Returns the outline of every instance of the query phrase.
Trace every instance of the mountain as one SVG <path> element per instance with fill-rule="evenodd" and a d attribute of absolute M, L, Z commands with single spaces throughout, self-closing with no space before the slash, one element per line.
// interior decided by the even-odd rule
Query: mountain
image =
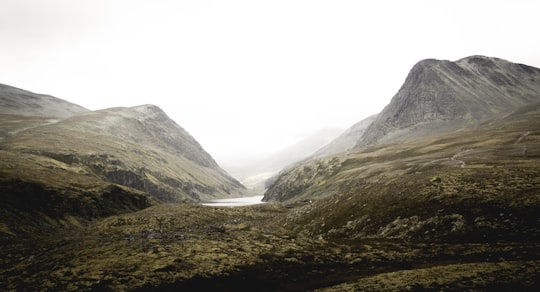
<path fill-rule="evenodd" d="M 2 210 L 0 220 L 13 230 L 25 225 L 16 222 L 25 222 L 32 227 L 47 222 L 59 225 L 70 225 L 74 222 L 144 208 L 159 202 L 198 202 L 212 198 L 236 196 L 245 194 L 245 188 L 223 170 L 190 134 L 173 121 L 158 106 L 146 105 L 127 108 L 113 108 L 92 112 L 50 96 L 32 95 L 26 92 L 8 88 L 8 94 L 2 94 L 2 101 L 10 106 L 9 110 L 3 109 L 2 119 L 17 125 L 17 129 L 8 131 L 0 142 L 0 188 L 2 192 Z"/>
<path fill-rule="evenodd" d="M 352 151 L 323 158 L 310 160 L 284 172 L 280 176 L 265 194 L 264 201 L 291 201 L 329 196 L 351 189 L 360 188 L 374 178 L 384 179 L 383 174 L 391 175 L 392 164 L 409 165 L 408 159 L 414 159 L 406 155 L 417 147 L 424 146 L 408 143 L 412 141 L 423 141 L 430 143 L 429 139 L 456 132 L 454 140 L 465 139 L 462 143 L 464 148 L 471 132 L 460 133 L 464 131 L 480 130 L 487 125 L 487 121 L 494 123 L 508 115 L 515 115 L 530 107 L 537 106 L 540 99 L 540 69 L 524 65 L 511 63 L 501 59 L 478 56 L 472 56 L 453 62 L 428 59 L 421 61 L 413 67 L 404 84 L 391 101 L 367 128 Z M 384 162 L 380 164 L 378 152 L 395 151 L 394 155 L 385 155 Z M 531 122 L 529 131 L 534 132 L 536 124 L 533 116 L 523 116 Z M 494 130 L 485 128 L 486 133 Z M 516 130 L 515 135 L 523 134 Z M 362 168 L 362 174 L 357 173 Z M 402 144 L 410 148 L 403 148 Z"/>
<path fill-rule="evenodd" d="M 538 210 L 540 205 L 540 102 L 538 94 L 534 100 L 479 119 L 464 128 L 451 119 L 445 131 L 408 128 L 410 134 L 394 141 L 383 136 L 376 143 L 302 162 L 284 170 L 265 195 L 266 200 L 281 202 L 233 208 L 162 202 L 171 199 L 165 191 L 182 183 L 182 179 L 200 180 L 200 187 L 210 188 L 218 170 L 209 156 L 159 109 L 153 106 L 118 108 L 80 114 L 10 134 L 0 141 L 0 285 L 2 291 L 52 290 L 57 291 L 352 291 L 538 291 L 540 286 L 540 235 Z M 191 192 L 179 192 L 175 195 L 188 198 Z M 160 189 L 156 192 L 144 188 L 150 185 Z"/>
<path fill-rule="evenodd" d="M 344 155 L 337 155 L 309 161 L 282 175 L 265 195 L 265 199 L 303 205 L 300 211 L 289 217 L 288 223 L 300 232 L 333 240 L 360 239 L 438 240 L 446 242 L 498 240 L 531 242 L 540 237 L 540 231 L 537 227 L 540 184 L 540 123 L 540 100 L 486 121 L 476 127 L 461 131 L 454 131 L 392 143 L 355 149 Z"/>
<path fill-rule="evenodd" d="M 540 237 L 538 209 L 540 205 L 540 106 L 539 69 L 491 58 L 469 57 L 454 63 L 446 61 L 422 61 L 414 67 L 400 91 L 369 127 L 354 148 L 346 152 L 309 160 L 283 172 L 264 194 L 263 200 L 282 203 L 292 210 L 279 224 L 303 236 L 329 242 L 350 244 L 352 250 L 365 248 L 366 253 L 374 252 L 372 244 L 387 243 L 398 255 L 400 250 L 427 252 L 422 247 L 440 244 L 451 249 L 462 247 L 461 251 L 451 252 L 429 264 L 429 268 L 420 270 L 415 264 L 394 268 L 410 270 L 410 277 L 403 271 L 370 278 L 361 278 L 329 288 L 328 291 L 358 290 L 395 290 L 401 282 L 410 283 L 396 290 L 408 290 L 416 285 L 420 290 L 435 286 L 440 273 L 452 275 L 453 287 L 471 287 L 465 278 L 491 265 L 514 263 L 533 267 L 526 281 L 537 287 L 533 270 L 539 267 L 537 257 L 499 253 L 500 257 L 481 256 L 467 259 L 467 254 L 483 254 L 471 250 L 481 245 L 486 250 L 501 246 L 529 246 L 537 250 Z M 510 286 L 478 276 L 495 290 Z M 421 96 L 439 96 L 443 93 L 446 98 L 419 102 Z M 438 75 L 449 67 L 454 68 L 454 75 Z M 424 272 L 434 273 L 425 280 L 420 280 Z M 508 279 L 508 275 L 501 271 L 496 278 Z M 509 273 L 519 273 L 513 268 L 509 268 Z M 462 268 L 470 272 L 459 275 Z M 420 89 L 438 90 L 442 90 L 424 92 Z M 464 84 L 462 90 L 455 84 Z M 400 246 L 405 242 L 409 243 L 408 247 Z M 478 68 L 466 70 L 461 67 Z"/>
<path fill-rule="evenodd" d="M 540 89 L 540 69 L 521 64 L 516 64 L 497 58 L 478 56 L 471 56 L 459 60 L 455 62 L 443 60 L 428 59 L 421 61 L 414 66 L 408 75 L 403 85 L 397 93 L 369 127 L 357 143 L 357 147 L 383 143 L 445 131 L 468 127 L 497 114 L 526 105 L 537 100 Z"/>

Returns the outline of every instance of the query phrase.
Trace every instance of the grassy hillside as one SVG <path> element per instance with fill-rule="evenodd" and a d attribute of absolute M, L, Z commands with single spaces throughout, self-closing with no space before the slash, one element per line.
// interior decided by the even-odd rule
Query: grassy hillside
<path fill-rule="evenodd" d="M 5 236 L 27 236 L 37 233 L 46 233 L 58 227 L 67 228 L 86 224 L 94 219 L 116 214 L 141 210 L 159 202 L 197 202 L 211 198 L 243 195 L 246 188 L 220 168 L 213 159 L 190 134 L 174 122 L 158 107 L 150 105 L 127 108 L 115 108 L 92 112 L 81 107 L 51 96 L 37 94 L 0 84 L 0 200 L 0 233 Z"/>
<path fill-rule="evenodd" d="M 264 197 L 268 200 L 288 202 L 315 200 L 314 204 L 307 204 L 301 215 L 291 216 L 289 224 L 301 232 L 339 239 L 372 238 L 427 239 L 454 240 L 492 238 L 517 238 L 525 240 L 535 240 L 539 236 L 537 211 L 540 205 L 540 124 L 540 106 L 526 107 L 501 119 L 492 120 L 474 129 L 405 142 L 363 148 L 349 154 L 311 161 L 282 175 Z"/>

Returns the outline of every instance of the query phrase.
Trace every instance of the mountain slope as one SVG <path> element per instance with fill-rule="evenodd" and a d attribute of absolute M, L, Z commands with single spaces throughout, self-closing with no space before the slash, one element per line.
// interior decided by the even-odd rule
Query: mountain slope
<path fill-rule="evenodd" d="M 496 114 L 519 107 L 538 100 L 540 89 L 540 69 L 520 64 L 512 63 L 501 59 L 479 56 L 472 56 L 453 62 L 449 61 L 429 59 L 421 61 L 412 68 L 403 85 L 398 92 L 369 127 L 357 143 L 357 147 L 394 141 L 407 138 L 433 134 L 438 132 L 457 129 L 476 124 Z"/>
<path fill-rule="evenodd" d="M 456 135 L 465 139 L 466 135 L 460 133 L 467 130 L 485 127 L 488 120 L 493 123 L 509 114 L 516 116 L 523 112 L 524 119 L 535 121 L 525 110 L 538 105 L 540 98 L 540 69 L 492 58 L 473 56 L 455 62 L 431 60 L 423 60 L 413 67 L 400 91 L 369 126 L 355 146 L 356 150 L 371 152 L 376 156 L 377 151 L 384 151 L 384 145 L 390 145 L 396 155 L 387 155 L 389 161 L 384 163 L 399 163 L 410 150 L 399 145 L 410 145 L 406 142 L 443 135 L 461 129 Z M 366 174 L 384 172 L 386 164 L 378 166 L 370 164 L 372 157 L 350 158 L 352 153 L 308 161 L 284 172 L 265 194 L 265 200 L 288 201 L 332 195 L 338 193 L 355 179 L 350 169 L 343 168 L 343 164 L 360 163 L 359 158 L 366 165 L 362 167 Z M 361 175 L 354 184 L 362 185 L 366 183 Z M 536 125 L 531 124 L 531 132 Z M 369 145 L 378 147 L 368 149 Z M 348 180 L 340 176 L 346 175 Z"/>
<path fill-rule="evenodd" d="M 537 210 L 540 206 L 540 123 L 540 101 L 518 109 L 506 115 L 487 121 L 477 128 L 464 131 L 444 133 L 437 135 L 382 145 L 366 147 L 352 151 L 347 155 L 341 155 L 310 161 L 281 176 L 265 195 L 265 200 L 276 200 L 288 203 L 314 201 L 290 216 L 286 224 L 300 232 L 333 240 L 384 239 L 443 241 L 495 241 L 499 240 L 535 242 L 540 236 L 537 224 L 539 219 Z"/>
<path fill-rule="evenodd" d="M 4 149 L 16 152 L 38 155 L 55 159 L 68 165 L 78 165 L 107 181 L 135 188 L 166 202 L 197 201 L 222 196 L 234 195 L 242 192 L 242 186 L 218 167 L 216 163 L 188 133 L 167 117 L 165 113 L 155 106 L 146 105 L 132 108 L 115 108 L 82 114 L 65 119 L 58 122 L 26 130 L 2 143 Z"/>
<path fill-rule="evenodd" d="M 129 108 L 113 108 L 93 112 L 82 110 L 76 114 L 72 109 L 78 107 L 47 95 L 45 103 L 28 94 L 23 95 L 5 95 L 3 100 L 12 105 L 0 116 L 9 124 L 17 125 L 0 138 L 0 189 L 1 193 L 0 226 L 5 226 L 7 233 L 31 232 L 27 230 L 45 230 L 39 226 L 44 224 L 50 227 L 76 225 L 83 220 L 142 209 L 158 202 L 198 202 L 212 198 L 244 195 L 245 188 L 223 170 L 190 134 L 174 122 L 158 106 L 146 105 Z"/>

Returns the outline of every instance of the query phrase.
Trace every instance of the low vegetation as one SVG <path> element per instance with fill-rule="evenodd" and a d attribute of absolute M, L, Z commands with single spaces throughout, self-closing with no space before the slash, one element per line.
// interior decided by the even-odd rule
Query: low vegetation
<path fill-rule="evenodd" d="M 538 219 L 540 180 L 540 130 L 509 115 L 512 123 L 490 123 L 490 130 L 470 130 L 404 143 L 375 146 L 347 154 L 309 162 L 284 175 L 294 177 L 301 187 L 293 190 L 297 196 L 284 202 L 234 208 L 178 204 L 158 204 L 142 210 L 84 221 L 71 215 L 46 232 L 21 232 L 6 224 L 0 225 L 2 239 L 1 290 L 72 290 L 83 291 L 106 290 L 159 291 L 185 289 L 292 291 L 318 290 L 325 291 L 370 290 L 537 290 L 540 259 Z M 276 183 L 286 186 L 282 178 Z M 145 207 L 133 203 L 135 209 Z M 536 118 L 536 111 L 529 111 Z"/>
<path fill-rule="evenodd" d="M 446 117 L 460 120 L 450 107 L 416 117 L 419 107 L 402 116 L 407 133 L 379 140 L 387 129 L 384 125 L 374 130 L 372 142 L 344 153 L 307 161 L 283 171 L 265 194 L 266 204 L 233 208 L 197 205 L 201 200 L 243 193 L 243 186 L 223 172 L 198 143 L 156 107 L 119 108 L 78 115 L 59 121 L 42 118 L 21 118 L 0 128 L 0 290 L 5 291 L 311 291 L 429 291 L 540 290 L 540 103 L 534 102 L 538 70 L 520 65 L 512 65 L 518 77 L 498 73 L 502 60 L 471 56 L 458 62 L 475 71 L 486 64 L 490 70 L 488 95 L 493 93 L 499 105 L 486 109 L 485 115 L 497 112 L 491 119 L 469 124 L 468 128 L 446 127 L 444 132 L 437 132 L 428 123 L 444 123 Z M 407 79 L 431 82 L 432 89 L 453 76 L 437 74 L 447 67 L 458 73 L 464 71 L 450 62 L 439 62 L 431 60 Z M 508 101 L 517 107 L 507 112 L 502 110 L 505 96 L 516 91 L 499 91 L 496 86 L 513 86 L 513 80 L 528 72 L 536 74 L 521 85 L 524 94 Z M 421 105 L 447 106 L 450 98 L 430 99 Z M 458 75 L 460 82 L 468 82 L 466 72 Z M 1 121 L 14 119 L 5 114 L 0 114 Z M 474 106 L 485 103 L 485 99 L 475 99 Z M 458 92 L 475 86 L 457 86 Z M 397 96 L 407 106 L 414 104 Z"/>

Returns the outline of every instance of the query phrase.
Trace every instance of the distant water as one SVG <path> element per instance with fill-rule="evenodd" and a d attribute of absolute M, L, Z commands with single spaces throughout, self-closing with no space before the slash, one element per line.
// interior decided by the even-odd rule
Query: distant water
<path fill-rule="evenodd" d="M 236 198 L 222 199 L 218 199 L 212 200 L 202 203 L 203 205 L 210 206 L 225 206 L 230 207 L 245 206 L 259 204 L 265 203 L 261 201 L 263 197 L 262 195 L 260 196 L 255 196 Z"/>

